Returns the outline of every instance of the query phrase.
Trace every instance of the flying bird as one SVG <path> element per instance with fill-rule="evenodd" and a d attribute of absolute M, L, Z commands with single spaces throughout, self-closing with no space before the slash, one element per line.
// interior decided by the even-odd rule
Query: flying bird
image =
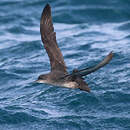
<path fill-rule="evenodd" d="M 84 91 L 90 92 L 90 88 L 89 88 L 87 83 L 84 81 L 84 77 L 89 74 L 99 69 L 105 65 L 109 63 L 113 56 L 113 53 L 111 52 L 98 64 L 92 67 L 79 70 L 78 69 L 74 69 L 71 73 L 68 73 L 66 65 L 64 61 L 64 59 L 60 49 L 58 46 L 56 38 L 56 32 L 54 32 L 54 30 L 51 13 L 51 8 L 49 4 L 47 4 L 43 10 L 41 17 L 40 23 L 40 27 L 41 39 L 48 55 L 49 57 L 50 62 L 51 70 L 49 73 L 40 75 L 36 81 L 36 82 L 41 83 L 49 84 L 54 86 L 58 86 L 70 88 L 77 88 Z"/>

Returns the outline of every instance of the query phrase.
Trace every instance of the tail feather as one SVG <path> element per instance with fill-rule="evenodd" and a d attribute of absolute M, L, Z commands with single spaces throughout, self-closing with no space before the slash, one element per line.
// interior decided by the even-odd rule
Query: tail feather
<path fill-rule="evenodd" d="M 78 86 L 80 90 L 81 90 L 85 91 L 90 92 L 90 87 L 89 89 L 88 85 L 82 78 L 78 77 L 74 80 L 78 83 L 79 86 Z"/>

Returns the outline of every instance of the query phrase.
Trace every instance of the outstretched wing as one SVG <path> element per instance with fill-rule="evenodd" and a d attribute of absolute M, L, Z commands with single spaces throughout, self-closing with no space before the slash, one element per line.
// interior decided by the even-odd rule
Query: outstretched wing
<path fill-rule="evenodd" d="M 41 38 L 45 48 L 50 60 L 51 70 L 52 71 L 57 70 L 61 71 L 65 73 L 67 72 L 65 63 L 63 57 L 63 56 L 58 46 L 56 39 L 56 32 L 54 32 L 54 29 L 52 21 L 51 12 L 51 8 L 49 4 L 47 4 L 43 10 L 40 22 L 40 28 Z"/>
<path fill-rule="evenodd" d="M 70 76 L 81 76 L 82 77 L 87 75 L 91 73 L 96 71 L 97 70 L 101 68 L 107 64 L 111 61 L 113 56 L 113 52 L 110 52 L 101 62 L 94 66 L 89 68 L 87 68 L 80 70 L 75 70 L 77 71 L 73 70 L 74 71 L 70 74 L 67 74 L 62 77 L 63 78 Z"/>

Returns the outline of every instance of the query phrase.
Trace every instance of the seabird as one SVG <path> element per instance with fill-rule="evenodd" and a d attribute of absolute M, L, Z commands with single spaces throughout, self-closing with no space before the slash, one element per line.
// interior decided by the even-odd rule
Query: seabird
<path fill-rule="evenodd" d="M 112 59 L 113 53 L 111 52 L 98 64 L 92 67 L 83 69 L 81 70 L 75 69 L 71 72 L 73 73 L 68 73 L 67 70 L 66 64 L 65 64 L 63 56 L 58 46 L 56 39 L 56 32 L 54 32 L 54 29 L 52 21 L 51 12 L 51 8 L 49 4 L 47 4 L 43 10 L 41 17 L 40 24 L 40 28 L 41 38 L 45 49 L 49 57 L 51 67 L 51 71 L 47 74 L 43 74 L 38 77 L 38 81 L 37 79 L 36 82 L 41 83 L 49 84 L 54 86 L 58 86 L 70 88 L 78 88 L 85 91 L 90 92 L 90 88 L 89 88 L 87 83 L 84 81 L 84 77 L 89 74 L 99 69 L 105 65 Z"/>

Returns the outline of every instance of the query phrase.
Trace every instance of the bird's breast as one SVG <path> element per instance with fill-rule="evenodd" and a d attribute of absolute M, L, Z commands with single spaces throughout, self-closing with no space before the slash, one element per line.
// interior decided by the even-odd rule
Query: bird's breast
<path fill-rule="evenodd" d="M 62 84 L 63 87 L 72 88 L 78 88 L 78 84 L 76 82 L 68 81 L 70 82 L 66 82 Z"/>
<path fill-rule="evenodd" d="M 64 87 L 69 88 L 78 88 L 78 84 L 75 82 L 71 81 L 59 82 L 55 81 L 43 80 L 37 80 L 38 83 L 50 84 L 51 85 Z"/>

